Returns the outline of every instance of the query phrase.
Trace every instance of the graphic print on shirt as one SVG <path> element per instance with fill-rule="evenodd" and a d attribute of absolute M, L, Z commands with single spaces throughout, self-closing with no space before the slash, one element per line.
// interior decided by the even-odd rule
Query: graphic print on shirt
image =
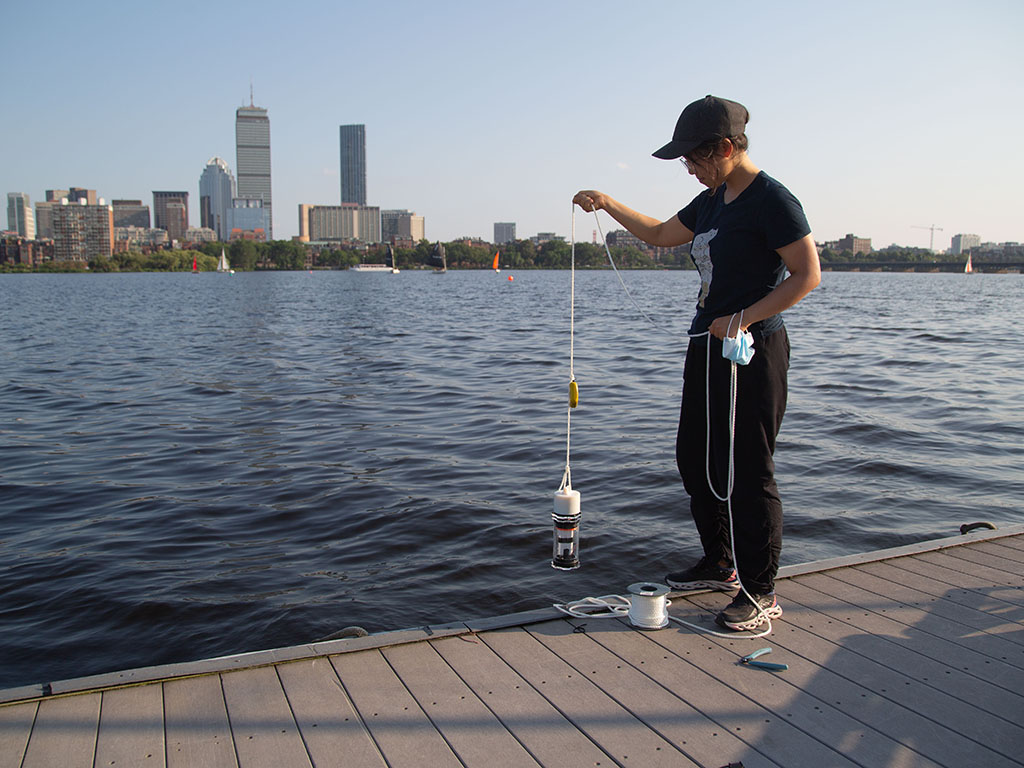
<path fill-rule="evenodd" d="M 703 309 L 705 300 L 709 292 L 712 279 L 712 273 L 713 267 L 710 252 L 710 242 L 717 234 L 717 228 L 695 236 L 691 250 L 691 257 L 696 265 L 701 277 L 701 288 L 698 298 L 698 305 Z"/>

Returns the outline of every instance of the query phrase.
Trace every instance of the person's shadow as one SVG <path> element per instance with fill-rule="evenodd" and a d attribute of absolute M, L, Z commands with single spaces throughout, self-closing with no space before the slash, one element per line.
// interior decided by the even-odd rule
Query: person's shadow
<path fill-rule="evenodd" d="M 971 766 L 1024 765 L 1024 599 L 1024 579 L 1012 570 L 1023 571 L 1024 551 L 1003 548 L 991 541 L 975 547 L 933 552 L 778 580 L 777 591 L 784 613 L 770 636 L 756 640 L 707 637 L 708 644 L 740 656 L 767 645 L 774 651 L 760 659 L 789 664 L 788 671 L 770 673 L 752 668 L 741 669 L 726 681 L 773 716 L 832 748 L 836 761 L 816 764 L 842 764 L 839 753 L 860 766 L 924 765 Z M 710 612 L 720 610 L 729 598 L 707 592 L 675 603 L 672 613 L 696 615 L 686 602 Z M 760 754 L 779 762 L 766 736 L 751 743 L 750 761 Z"/>

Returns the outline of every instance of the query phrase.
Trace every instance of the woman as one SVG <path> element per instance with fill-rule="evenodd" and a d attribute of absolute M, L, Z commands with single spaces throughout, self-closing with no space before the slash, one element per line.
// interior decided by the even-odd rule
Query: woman
<path fill-rule="evenodd" d="M 595 190 L 580 191 L 573 199 L 584 211 L 604 210 L 629 231 L 652 246 L 671 247 L 691 242 L 691 257 L 700 273 L 701 284 L 684 367 L 682 406 L 676 445 L 677 464 L 691 502 L 691 510 L 705 555 L 690 569 L 668 574 L 666 581 L 675 589 L 712 588 L 738 592 L 731 604 L 716 617 L 719 625 L 735 630 L 753 629 L 783 613 L 773 593 L 781 548 L 782 509 L 774 476 L 773 451 L 786 404 L 789 343 L 780 313 L 798 302 L 821 282 L 817 251 L 800 203 L 786 188 L 757 168 L 748 156 L 745 127 L 750 115 L 741 104 L 709 95 L 687 106 L 678 119 L 671 142 L 652 154 L 660 159 L 681 159 L 690 174 L 709 189 L 665 222 L 646 216 Z M 722 356 L 723 339 L 750 332 L 755 353 L 747 364 L 738 365 L 733 446 L 734 482 L 730 493 L 730 382 L 733 364 Z M 710 458 L 707 449 L 707 419 L 711 419 Z M 730 543 L 730 506 L 736 561 Z"/>

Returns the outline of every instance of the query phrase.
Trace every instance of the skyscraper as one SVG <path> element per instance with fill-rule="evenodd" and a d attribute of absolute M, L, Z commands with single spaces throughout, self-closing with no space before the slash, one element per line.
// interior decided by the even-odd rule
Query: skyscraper
<path fill-rule="evenodd" d="M 365 206 L 367 198 L 366 185 L 365 125 L 340 125 L 340 159 L 341 203 L 354 203 Z"/>
<path fill-rule="evenodd" d="M 153 207 L 154 227 L 167 230 L 170 240 L 181 240 L 189 226 L 188 217 L 188 191 L 153 191 Z"/>
<path fill-rule="evenodd" d="M 251 99 L 250 105 L 238 108 L 236 112 L 236 147 L 237 197 L 243 199 L 260 199 L 269 223 L 268 240 L 272 239 L 272 200 L 270 134 L 270 126 L 268 114 L 266 109 L 254 106 Z"/>
<path fill-rule="evenodd" d="M 229 218 L 233 200 L 236 196 L 234 178 L 226 162 L 218 157 L 213 157 L 208 162 L 200 178 L 199 186 L 200 192 L 200 202 L 201 226 L 213 229 L 222 243 L 228 241 L 231 228 Z"/>
<path fill-rule="evenodd" d="M 29 195 L 24 193 L 8 193 L 7 200 L 8 204 L 7 211 L 8 229 L 17 232 L 19 236 L 34 241 L 36 234 L 35 221 Z"/>

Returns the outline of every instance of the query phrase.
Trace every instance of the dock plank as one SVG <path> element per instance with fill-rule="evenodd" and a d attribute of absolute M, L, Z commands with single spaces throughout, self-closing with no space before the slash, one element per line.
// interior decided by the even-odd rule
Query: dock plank
<path fill-rule="evenodd" d="M 930 665 L 936 671 L 951 672 L 931 678 L 915 669 L 918 659 L 911 653 L 898 654 L 898 648 L 852 623 L 827 621 L 829 611 L 841 614 L 842 608 L 826 608 L 824 617 L 798 608 L 796 603 L 789 602 L 783 606 L 788 612 L 778 624 L 780 630 L 784 623 L 790 631 L 773 633 L 773 637 L 779 645 L 820 660 L 822 667 L 819 680 L 830 679 L 827 688 L 814 688 L 824 696 L 834 696 L 839 700 L 861 702 L 857 710 L 873 727 L 906 743 L 920 742 L 919 751 L 939 762 L 958 754 L 964 765 L 983 759 L 986 765 L 1013 765 L 1014 753 L 1024 741 L 1024 729 L 1001 713 L 984 712 L 964 701 L 954 686 L 952 670 Z M 1005 701 L 1021 702 L 1011 691 L 999 692 Z M 802 605 L 814 601 L 805 587 L 800 596 Z M 859 690 L 835 679 L 833 675 L 856 685 Z M 960 679 L 970 681 L 971 676 L 965 675 Z"/>
<path fill-rule="evenodd" d="M 0 708 L 0 768 L 20 768 L 28 743 L 38 708 L 38 702 L 30 702 L 22 704 Z"/>
<path fill-rule="evenodd" d="M 392 647 L 383 651 L 385 658 L 458 757 L 467 766 L 491 766 L 499 755 L 502 768 L 535 768 L 537 763 L 487 706 L 488 690 L 473 691 L 453 670 L 429 643 Z"/>
<path fill-rule="evenodd" d="M 611 698 L 699 765 L 708 765 L 714 762 L 742 762 L 746 765 L 774 766 L 779 765 L 750 747 L 734 729 L 747 727 L 754 738 L 763 731 L 756 715 L 750 716 L 759 707 L 751 707 L 749 702 L 731 701 L 744 724 L 732 726 L 710 718 L 664 686 L 660 678 L 652 676 L 658 658 L 671 663 L 661 665 L 661 671 L 669 675 L 677 659 L 671 659 L 665 654 L 651 654 L 655 647 L 639 636 L 639 631 L 625 626 L 614 620 L 572 620 L 532 629 L 531 634 Z M 699 697 L 708 706 L 721 696 L 720 686 L 712 680 Z M 610 645 L 616 645 L 637 663 L 632 663 L 602 642 L 602 638 Z M 576 638 L 573 630 L 582 625 L 590 642 Z"/>
<path fill-rule="evenodd" d="M 345 764 L 369 768 L 376 766 L 384 768 L 387 764 L 346 694 L 329 659 L 324 658 L 287 663 L 278 666 L 278 674 L 301 734 L 313 763 L 318 768 Z"/>
<path fill-rule="evenodd" d="M 687 752 L 701 765 L 710 765 L 716 761 L 753 764 L 776 764 L 790 768 L 816 768 L 827 765 L 837 768 L 857 765 L 821 741 L 808 735 L 764 706 L 755 698 L 739 693 L 730 679 L 751 669 L 735 670 L 738 656 L 732 653 L 727 663 L 721 657 L 714 676 L 705 671 L 708 654 L 717 650 L 708 646 L 704 637 L 673 624 L 659 631 L 642 632 L 631 628 L 626 621 L 614 620 L 601 627 L 602 631 L 587 631 L 591 638 L 617 657 L 648 676 L 694 711 L 700 719 L 692 723 L 683 706 L 669 708 L 667 737 L 673 730 L 676 741 L 685 740 Z M 761 688 L 785 688 L 791 698 L 799 694 L 785 681 L 763 675 L 759 677 Z M 723 749 L 723 734 L 729 734 L 737 740 L 735 750 Z M 649 692 L 638 688 L 637 695 L 654 698 Z M 674 639 L 659 643 L 659 638 L 675 635 Z"/>
<path fill-rule="evenodd" d="M 1003 546 L 1015 549 L 1019 551 L 1024 551 L 1024 536 L 1018 536 L 1005 536 L 995 540 L 995 541 Z"/>
<path fill-rule="evenodd" d="M 848 622 L 838 618 L 840 602 L 824 599 L 821 595 L 796 584 L 786 583 L 780 592 L 785 612 L 778 628 L 798 626 L 838 645 L 854 650 L 862 657 L 879 663 L 916 681 L 952 694 L 978 709 L 998 716 L 1015 711 L 1024 703 L 1021 691 L 995 685 L 960 667 L 960 653 L 954 644 L 946 644 L 938 650 L 931 648 L 929 653 L 922 653 L 923 645 L 897 643 L 883 633 L 872 631 L 859 616 Z"/>
<path fill-rule="evenodd" d="M 1001 540 L 993 541 L 979 542 L 971 545 L 970 549 L 976 552 L 982 552 L 1007 561 L 1006 566 L 1015 571 L 1019 570 L 1021 565 L 1024 565 L 1024 551 L 1018 550 L 1010 546 L 999 544 Z"/>
<path fill-rule="evenodd" d="M 861 708 L 867 703 L 859 694 L 838 700 L 827 676 L 822 682 L 820 660 L 813 657 L 813 648 L 806 656 L 778 645 L 776 639 L 779 630 L 786 626 L 776 621 L 776 633 L 769 638 L 719 637 L 689 629 L 673 632 L 659 631 L 647 635 L 652 641 L 678 655 L 683 654 L 708 675 L 761 707 L 772 738 L 781 742 L 780 750 L 786 751 L 801 740 L 791 741 L 787 725 L 844 757 L 825 759 L 811 765 L 843 765 L 844 759 L 865 766 L 887 766 L 891 768 L 935 768 L 938 764 L 863 721 Z M 770 642 L 775 651 L 767 660 L 791 665 L 786 672 L 767 672 L 739 664 L 738 658 Z M 689 600 L 715 610 L 721 606 L 711 595 Z M 700 639 L 699 651 L 694 653 L 693 638 Z M 672 615 L 681 614 L 681 605 L 672 608 Z M 802 759 L 803 753 L 794 751 L 793 761 Z M 821 755 L 818 747 L 810 752 L 811 758 Z M 685 688 L 699 694 L 702 688 Z M 769 749 L 771 744 L 766 744 L 760 748 Z"/>
<path fill-rule="evenodd" d="M 21 768 L 92 768 L 94 757 L 101 698 L 99 692 L 77 696 L 48 699 L 40 702 L 31 734 Z"/>
<path fill-rule="evenodd" d="M 653 731 L 631 712 L 606 694 L 571 665 L 547 649 L 532 633 L 552 631 L 557 624 L 565 624 L 564 619 L 553 622 L 531 625 L 528 632 L 524 629 L 497 630 L 480 636 L 504 661 L 511 666 L 567 718 L 615 761 L 620 764 L 640 765 L 651 768 L 678 768 L 695 764 L 666 739 Z"/>
<path fill-rule="evenodd" d="M 220 677 L 216 674 L 170 681 L 163 683 L 167 761 L 168 768 L 191 768 L 198 765 L 207 768 L 238 768 Z"/>
<path fill-rule="evenodd" d="M 164 717 L 162 688 L 158 685 L 141 686 L 103 691 L 102 698 L 95 761 L 95 766 L 165 766 Z"/>
<path fill-rule="evenodd" d="M 828 574 L 817 574 L 801 577 L 795 582 L 833 597 L 849 606 L 856 606 L 857 618 L 847 609 L 851 621 L 863 621 L 867 627 L 878 627 L 878 634 L 894 636 L 896 642 L 911 644 L 915 648 L 932 649 L 941 654 L 953 652 L 948 658 L 957 658 L 965 670 L 969 668 L 975 673 L 1012 690 L 1024 690 L 1024 647 L 1008 642 L 997 636 L 982 636 L 964 625 L 949 621 L 939 616 L 902 605 L 884 596 L 842 581 Z"/>
<path fill-rule="evenodd" d="M 964 546 L 949 551 L 937 552 L 927 552 L 920 555 L 921 560 L 941 565 L 950 569 L 970 573 L 991 581 L 992 584 L 1019 588 L 1024 586 L 1024 574 L 1019 574 L 1006 569 L 1005 560 L 972 549 L 974 547 Z M 1020 596 L 1024 599 L 1024 591 Z"/>
<path fill-rule="evenodd" d="M 906 562 L 892 561 L 888 563 L 877 563 L 861 566 L 857 570 L 885 580 L 890 584 L 902 585 L 908 588 L 966 609 L 967 613 L 959 612 L 955 615 L 964 622 L 983 629 L 989 633 L 998 634 L 1005 639 L 1024 644 L 1024 606 L 999 600 L 994 595 L 964 586 L 948 584 L 918 571 L 905 568 Z M 982 589 L 985 582 L 973 579 L 972 586 Z M 929 568 L 935 567 L 925 564 Z"/>
<path fill-rule="evenodd" d="M 465 682 L 485 699 L 488 707 L 504 725 L 541 765 L 563 768 L 592 768 L 596 765 L 611 765 L 611 758 L 582 733 L 482 640 L 470 638 L 442 640 L 431 642 L 435 649 Z"/>
<path fill-rule="evenodd" d="M 224 673 L 221 677 L 231 731 L 240 768 L 311 768 L 312 764 L 299 733 L 298 726 L 289 706 L 275 667 L 261 667 Z"/>
<path fill-rule="evenodd" d="M 852 568 L 831 572 L 827 575 L 854 586 L 892 599 L 913 610 L 926 612 L 931 616 L 950 622 L 950 627 L 961 633 L 972 630 L 994 637 L 994 645 L 988 646 L 989 638 L 983 638 L 987 648 L 994 651 L 1000 648 L 1007 653 L 1019 652 L 1024 655 L 1024 625 L 1006 616 L 993 616 L 972 606 L 967 606 L 945 595 L 937 595 L 924 591 L 926 580 L 919 577 L 920 587 L 911 579 L 893 581 L 864 568 Z M 1005 643 L 1011 643 L 1021 648 L 1004 647 Z"/>
<path fill-rule="evenodd" d="M 392 768 L 421 768 L 428 765 L 432 768 L 459 768 L 461 764 L 450 747 L 387 662 L 379 649 L 331 656 L 331 661 L 357 711 Z"/>
<path fill-rule="evenodd" d="M 847 628 L 814 611 L 786 601 L 783 618 L 774 622 L 774 633 L 760 642 L 770 642 L 774 652 L 770 660 L 788 663 L 791 668 L 777 676 L 793 680 L 803 693 L 820 701 L 813 707 L 826 717 L 831 717 L 826 708 L 835 708 L 900 745 L 893 757 L 900 755 L 904 764 L 917 766 L 926 759 L 940 765 L 963 766 L 971 765 L 1014 766 L 1014 759 L 979 742 L 986 733 L 1011 746 L 1015 742 L 1002 734 L 1008 722 L 989 715 L 983 723 L 976 711 L 966 720 L 957 720 L 958 700 L 935 689 L 915 685 L 896 671 L 872 660 L 871 652 L 865 653 L 855 628 Z M 816 635 L 820 628 L 834 634 L 834 640 Z M 693 602 L 707 603 L 707 597 L 694 597 Z M 912 759 L 908 759 L 907 748 L 919 754 Z M 890 766 L 892 760 L 888 759 L 877 764 Z"/>
<path fill-rule="evenodd" d="M 1003 610 L 1004 606 L 990 606 L 985 601 L 990 599 L 999 601 L 1003 604 L 1024 607 L 1024 590 L 1018 587 L 994 584 L 991 580 L 962 570 L 953 570 L 940 564 L 931 563 L 918 558 L 903 558 L 886 562 L 902 570 L 917 574 L 933 580 L 938 584 L 947 585 L 951 588 L 950 593 L 963 600 L 975 600 L 980 611 Z M 951 589 L 955 588 L 962 591 L 958 592 Z"/>

